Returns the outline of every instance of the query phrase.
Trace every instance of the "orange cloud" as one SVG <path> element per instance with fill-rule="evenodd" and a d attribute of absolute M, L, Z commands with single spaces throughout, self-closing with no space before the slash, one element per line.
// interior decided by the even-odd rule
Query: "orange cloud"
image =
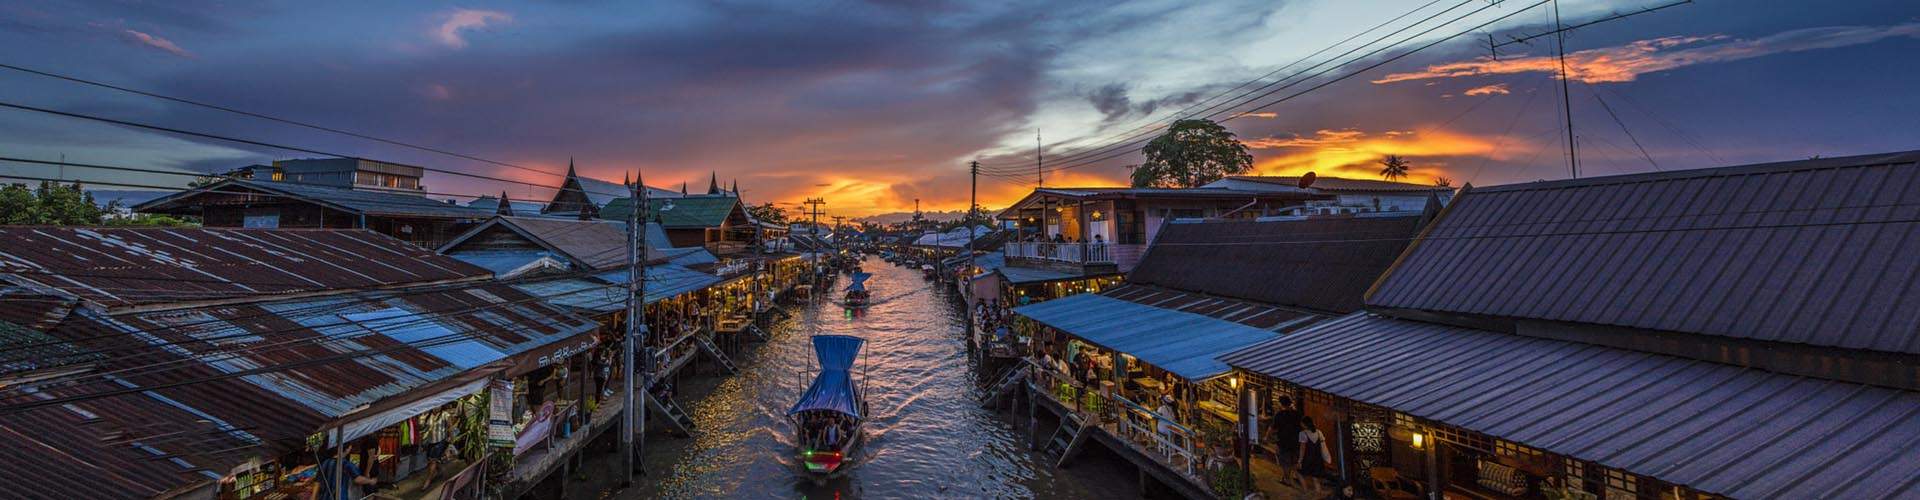
<path fill-rule="evenodd" d="M 1246 112 L 1234 115 L 1235 118 L 1242 117 L 1254 118 L 1273 119 L 1279 115 L 1275 112 Z"/>
<path fill-rule="evenodd" d="M 1569 79 L 1589 83 L 1633 82 L 1639 75 L 1701 64 L 1736 61 L 1774 54 L 1843 47 L 1868 43 L 1892 37 L 1920 37 L 1920 21 L 1890 26 L 1845 26 L 1810 28 L 1788 31 L 1750 40 L 1732 40 L 1724 35 L 1666 37 L 1637 41 L 1623 45 L 1578 51 L 1566 54 L 1566 71 Z M 1487 75 L 1534 73 L 1557 74 L 1560 69 L 1559 60 L 1551 56 L 1523 56 L 1498 59 L 1486 58 L 1429 66 L 1421 71 L 1391 74 L 1372 82 L 1378 84 L 1415 80 Z"/>
<path fill-rule="evenodd" d="M 1474 88 L 1464 91 L 1464 95 L 1470 96 L 1493 95 L 1497 94 L 1502 95 L 1511 94 L 1507 83 L 1500 83 L 1498 84 L 1488 85 Z"/>
<path fill-rule="evenodd" d="M 1476 136 L 1448 131 L 1413 132 L 1409 131 L 1390 131 L 1374 134 L 1355 129 L 1317 130 L 1313 135 L 1258 139 L 1246 143 L 1252 149 L 1277 151 L 1257 153 L 1255 171 L 1262 175 L 1298 175 L 1306 172 L 1351 177 L 1374 177 L 1378 175 L 1377 160 L 1389 154 L 1407 156 L 1414 165 L 1415 178 L 1448 177 L 1446 158 L 1483 157 L 1499 160 L 1508 160 L 1534 151 L 1535 146 L 1510 137 L 1505 139 L 1495 136 Z"/>

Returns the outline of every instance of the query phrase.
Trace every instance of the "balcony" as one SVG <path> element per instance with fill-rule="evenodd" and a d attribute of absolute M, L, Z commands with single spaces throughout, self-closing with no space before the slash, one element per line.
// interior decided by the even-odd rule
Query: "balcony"
<path fill-rule="evenodd" d="M 1145 253 L 1147 245 L 1137 244 L 1022 242 L 1008 242 L 1003 249 L 1009 263 L 1021 263 L 1036 267 L 1059 268 L 1066 270 L 1091 273 L 1109 270 L 1125 273 L 1134 268 Z"/>

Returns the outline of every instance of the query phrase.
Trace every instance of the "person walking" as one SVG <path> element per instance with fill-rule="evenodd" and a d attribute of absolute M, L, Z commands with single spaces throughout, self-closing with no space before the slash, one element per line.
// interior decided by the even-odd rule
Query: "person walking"
<path fill-rule="evenodd" d="M 1275 454 L 1275 463 L 1281 465 L 1283 472 L 1282 480 L 1291 484 L 1304 484 L 1304 479 L 1299 476 L 1297 467 L 1300 444 L 1298 440 L 1303 416 L 1290 397 L 1282 396 L 1273 415 L 1269 429 L 1274 438 Z"/>
<path fill-rule="evenodd" d="M 1311 416 L 1303 416 L 1300 421 L 1302 429 L 1298 434 L 1299 448 L 1297 454 L 1299 475 L 1306 477 L 1306 488 L 1317 494 L 1320 490 L 1320 484 L 1318 480 L 1326 477 L 1327 466 L 1331 459 L 1324 434 L 1315 425 Z"/>

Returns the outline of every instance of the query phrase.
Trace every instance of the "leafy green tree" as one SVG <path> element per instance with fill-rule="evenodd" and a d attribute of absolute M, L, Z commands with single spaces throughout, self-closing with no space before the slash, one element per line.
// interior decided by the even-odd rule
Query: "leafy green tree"
<path fill-rule="evenodd" d="M 34 224 L 63 225 L 99 225 L 103 214 L 102 208 L 95 204 L 91 194 L 85 191 L 79 184 L 65 185 L 44 181 L 35 193 L 39 204 L 39 220 Z"/>
<path fill-rule="evenodd" d="M 41 219 L 40 214 L 40 205 L 35 192 L 24 185 L 15 183 L 0 187 L 0 224 L 17 225 L 38 224 Z"/>
<path fill-rule="evenodd" d="M 1234 134 L 1219 124 L 1207 119 L 1187 119 L 1177 121 L 1163 134 L 1149 142 L 1142 150 L 1147 160 L 1134 168 L 1131 175 L 1133 187 L 1197 187 L 1233 175 L 1244 173 L 1252 169 L 1253 159 L 1245 145 L 1236 139 Z"/>
<path fill-rule="evenodd" d="M 772 202 L 768 202 L 761 205 L 750 205 L 746 207 L 747 212 L 755 219 L 762 222 L 785 225 L 790 222 L 788 217 L 784 210 L 776 207 Z"/>
<path fill-rule="evenodd" d="M 1402 156 L 1389 154 L 1377 162 L 1384 166 L 1379 174 L 1387 181 L 1396 181 L 1407 176 L 1410 169 L 1409 163 Z"/>

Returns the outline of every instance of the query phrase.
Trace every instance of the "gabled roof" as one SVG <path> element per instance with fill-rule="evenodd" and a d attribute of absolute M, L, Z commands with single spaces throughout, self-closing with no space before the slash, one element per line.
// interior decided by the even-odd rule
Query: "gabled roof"
<path fill-rule="evenodd" d="M 1466 189 L 1368 297 L 1368 306 L 1493 317 L 1545 320 L 1911 354 L 1920 353 L 1920 293 L 1912 293 L 1920 277 L 1920 211 L 1920 155 L 1920 151 Z"/>
<path fill-rule="evenodd" d="M 583 270 L 599 270 L 626 265 L 629 238 L 624 223 L 610 220 L 579 220 L 539 217 L 497 217 L 471 229 L 440 247 L 438 251 L 450 255 L 489 251 L 499 243 L 480 240 L 487 235 L 503 230 L 510 231 L 551 254 L 565 259 Z M 666 257 L 659 249 L 649 248 L 648 262 L 662 262 Z"/>
<path fill-rule="evenodd" d="M 1426 219 L 1420 211 L 1339 216 L 1171 223 L 1163 225 L 1143 259 L 1127 278 L 1129 282 L 1338 314 L 1360 310 L 1365 292 L 1396 259 L 1418 233 Z"/>
<path fill-rule="evenodd" d="M 1314 182 L 1307 189 L 1328 192 L 1404 192 L 1419 194 L 1428 192 L 1441 193 L 1451 192 L 1455 188 L 1430 185 L 1370 179 L 1359 179 L 1323 176 L 1316 176 Z M 1301 176 L 1230 176 L 1226 179 L 1273 185 L 1281 188 L 1298 190 Z"/>
<path fill-rule="evenodd" d="M 1731 498 L 1920 498 L 1920 484 L 1914 472 L 1920 464 L 1920 393 L 1804 377 L 1608 347 L 1469 329 L 1357 313 L 1224 356 L 1231 365 L 1312 389 L 1570 457 Z"/>
<path fill-rule="evenodd" d="M 647 214 L 648 218 L 668 229 L 695 228 L 717 228 L 731 220 L 735 223 L 744 224 L 748 221 L 746 213 L 738 198 L 728 195 L 707 196 L 703 195 L 662 199 L 650 199 L 650 209 Z M 625 220 L 630 214 L 632 203 L 631 198 L 622 198 L 611 201 L 601 212 L 601 218 L 614 221 Z"/>
<path fill-rule="evenodd" d="M 314 204 L 349 213 L 380 216 L 456 219 L 483 219 L 494 215 L 497 205 L 483 208 L 458 205 L 409 194 L 287 182 L 227 179 L 206 186 L 182 191 L 145 202 L 132 207 L 137 212 L 176 213 L 193 211 L 196 206 L 193 200 L 198 197 L 208 195 L 264 193 L 263 202 L 294 200 Z"/>
<path fill-rule="evenodd" d="M 488 271 L 369 230 L 184 228 L 34 227 L 0 227 L 0 278 L 22 285 L 59 291 L 103 307 L 113 307 L 223 299 L 260 298 L 299 293 L 367 288 L 483 277 Z"/>

